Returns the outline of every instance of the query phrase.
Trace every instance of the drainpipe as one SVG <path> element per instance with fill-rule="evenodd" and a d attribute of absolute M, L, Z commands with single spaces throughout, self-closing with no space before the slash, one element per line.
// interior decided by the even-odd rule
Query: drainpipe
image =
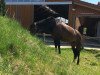
<path fill-rule="evenodd" d="M 74 13 L 73 16 L 72 20 L 73 19 L 72 21 L 74 22 L 72 23 L 73 25 L 74 30 L 75 28 L 75 23 L 76 17 Z"/>
<path fill-rule="evenodd" d="M 73 11 L 72 22 L 73 22 L 72 25 L 75 30 L 75 22 L 76 18 L 75 13 L 76 9 L 74 7 L 74 1 L 72 4 L 72 13 Z"/>

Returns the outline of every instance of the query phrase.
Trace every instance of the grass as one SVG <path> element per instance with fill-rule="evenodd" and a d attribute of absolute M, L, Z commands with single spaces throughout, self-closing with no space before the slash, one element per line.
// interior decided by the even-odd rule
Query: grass
<path fill-rule="evenodd" d="M 61 55 L 60 55 L 53 50 L 55 49 L 47 46 L 40 40 L 35 36 L 31 36 L 29 32 L 21 27 L 21 25 L 16 21 L 12 19 L 10 19 L 6 17 L 1 17 L 0 15 L 0 75 L 99 75 L 100 73 L 100 51 L 86 50 L 84 50 L 81 52 L 80 65 L 76 65 L 76 63 L 72 63 L 73 55 L 71 49 L 62 49 L 62 51 Z"/>

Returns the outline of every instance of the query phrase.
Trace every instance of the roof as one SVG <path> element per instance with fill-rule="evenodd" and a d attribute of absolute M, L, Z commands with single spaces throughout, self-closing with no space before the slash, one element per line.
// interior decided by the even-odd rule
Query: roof
<path fill-rule="evenodd" d="M 74 4 L 82 6 L 95 10 L 100 11 L 100 6 L 98 5 L 97 5 L 90 3 L 82 1 L 73 1 L 73 5 Z"/>

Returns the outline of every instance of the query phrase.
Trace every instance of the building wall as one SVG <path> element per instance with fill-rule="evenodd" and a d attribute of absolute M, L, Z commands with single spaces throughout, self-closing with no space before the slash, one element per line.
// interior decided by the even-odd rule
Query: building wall
<path fill-rule="evenodd" d="M 32 5 L 7 5 L 7 14 L 11 17 L 15 18 L 26 28 L 28 28 L 31 23 L 32 23 L 34 14 L 34 6 Z M 92 15 L 90 16 L 96 15 L 100 15 L 100 12 L 87 7 L 81 6 L 74 4 L 70 4 L 69 7 L 69 12 L 68 16 L 69 24 L 70 26 L 74 27 L 75 23 L 75 18 L 79 16 L 83 16 Z M 48 1 L 53 2 L 56 1 L 54 2 L 59 1 L 75 1 L 73 0 L 45 0 Z M 79 1 L 81 0 L 76 0 Z"/>
<path fill-rule="evenodd" d="M 32 5 L 7 5 L 6 8 L 7 13 L 9 17 L 14 18 L 19 21 L 22 25 L 23 27 L 28 28 L 30 27 L 28 26 L 32 23 L 33 19 L 34 14 L 33 16 L 34 8 Z"/>
<path fill-rule="evenodd" d="M 74 5 L 70 5 L 69 10 L 69 25 L 73 27 L 75 25 L 75 21 L 76 17 L 83 16 L 97 16 L 98 17 L 99 16 L 100 18 L 100 11 L 95 10 L 90 8 L 78 5 L 72 4 Z"/>
<path fill-rule="evenodd" d="M 100 11 L 97 11 L 93 9 L 86 7 L 75 5 L 74 6 L 75 11 L 74 11 L 77 17 L 77 15 L 100 15 Z"/>
<path fill-rule="evenodd" d="M 6 5 L 6 10 L 9 17 L 14 18 L 19 21 L 22 25 L 23 27 L 28 28 L 29 28 L 30 24 L 33 22 L 34 10 L 34 5 L 28 4 L 24 5 L 26 4 L 20 5 L 22 4 L 17 4 L 19 5 L 15 4 L 13 6 L 13 1 L 12 3 L 11 1 L 12 5 L 8 4 L 10 5 Z M 61 1 L 67 1 L 65 0 L 44 0 L 47 1 L 55 2 L 58 1 L 58 2 Z M 69 1 L 71 0 L 67 0 Z"/>

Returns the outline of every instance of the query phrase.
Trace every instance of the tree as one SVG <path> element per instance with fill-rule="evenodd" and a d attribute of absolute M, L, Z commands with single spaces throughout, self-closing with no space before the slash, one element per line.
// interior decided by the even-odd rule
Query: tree
<path fill-rule="evenodd" d="M 0 15 L 4 16 L 6 12 L 5 11 L 5 0 L 0 0 Z"/>

